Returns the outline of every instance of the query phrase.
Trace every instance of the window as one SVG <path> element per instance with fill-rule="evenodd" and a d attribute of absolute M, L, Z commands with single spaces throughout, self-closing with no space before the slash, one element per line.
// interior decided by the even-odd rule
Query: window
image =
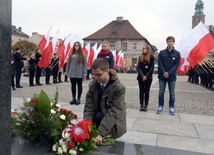
<path fill-rule="evenodd" d="M 133 43 L 133 50 L 137 50 L 137 43 Z"/>
<path fill-rule="evenodd" d="M 92 48 L 95 44 L 96 43 L 90 43 L 90 48 Z"/>
<path fill-rule="evenodd" d="M 123 43 L 122 49 L 123 51 L 127 51 L 127 43 Z"/>
<path fill-rule="evenodd" d="M 111 41 L 110 46 L 110 50 L 115 50 L 115 43 L 112 43 Z"/>

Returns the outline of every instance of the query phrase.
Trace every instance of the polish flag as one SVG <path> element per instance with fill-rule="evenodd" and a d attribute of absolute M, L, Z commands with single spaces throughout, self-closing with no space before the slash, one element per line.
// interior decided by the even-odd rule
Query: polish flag
<path fill-rule="evenodd" d="M 214 39 L 205 26 L 201 21 L 196 27 L 188 32 L 182 39 L 179 43 L 175 45 L 175 49 L 177 49 L 181 54 L 181 59 L 180 64 L 177 70 L 178 73 L 181 74 L 186 74 L 187 70 L 188 71 L 185 67 L 191 66 L 193 68 L 196 64 L 204 59 L 209 51 L 213 48 L 214 48 Z"/>
<path fill-rule="evenodd" d="M 122 52 L 122 50 L 118 52 L 119 58 L 117 65 L 119 67 L 123 67 L 124 56 L 124 52 Z"/>
<path fill-rule="evenodd" d="M 65 59 L 67 59 L 68 55 L 69 55 L 73 48 L 74 42 L 75 44 L 75 39 L 77 35 L 76 34 L 67 46 L 66 54 Z"/>
<path fill-rule="evenodd" d="M 90 68 L 92 63 L 94 59 L 95 52 L 97 48 L 97 43 L 95 43 L 95 45 L 91 48 L 90 48 L 88 56 L 87 67 L 88 68 Z"/>
<path fill-rule="evenodd" d="M 94 52 L 95 50 L 94 55 L 94 59 L 93 59 L 94 61 L 97 57 L 102 48 L 102 44 L 100 44 L 100 45 L 96 50 L 94 47 Z"/>
<path fill-rule="evenodd" d="M 87 61 L 88 63 L 88 59 L 90 55 L 90 42 L 88 42 L 88 43 L 83 49 L 84 54 L 85 53 Z"/>
<path fill-rule="evenodd" d="M 49 45 L 50 39 L 50 34 L 52 26 L 51 28 L 50 26 L 50 29 L 48 31 L 42 38 L 38 45 L 38 48 L 42 51 L 40 52 L 44 51 L 45 48 Z"/>
<path fill-rule="evenodd" d="M 116 50 L 111 50 L 112 54 L 113 54 L 114 62 L 114 67 L 116 67 Z"/>
<path fill-rule="evenodd" d="M 69 42 L 68 40 L 70 35 L 59 45 L 57 52 L 56 52 L 58 56 L 59 60 L 59 68 L 63 68 L 64 66 L 64 64 L 66 56 L 67 49 Z"/>
<path fill-rule="evenodd" d="M 38 64 L 38 65 L 41 69 L 43 67 L 45 68 L 49 66 L 51 59 L 55 50 L 56 45 L 58 37 L 58 32 L 60 31 L 58 31 L 55 36 L 49 43 L 49 44 L 45 50 L 43 52 L 40 60 Z"/>

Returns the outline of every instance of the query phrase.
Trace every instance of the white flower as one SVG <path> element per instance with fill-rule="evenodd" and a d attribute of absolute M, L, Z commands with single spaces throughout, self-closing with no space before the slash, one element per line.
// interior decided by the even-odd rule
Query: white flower
<path fill-rule="evenodd" d="M 57 147 L 57 144 L 54 144 L 52 147 L 52 151 L 56 151 Z"/>
<path fill-rule="evenodd" d="M 60 108 L 62 106 L 60 104 L 56 104 L 56 107 Z"/>
<path fill-rule="evenodd" d="M 16 111 L 12 109 L 11 108 L 11 112 L 14 113 Z"/>
<path fill-rule="evenodd" d="M 27 98 L 26 101 L 29 102 L 31 101 L 31 98 Z"/>
<path fill-rule="evenodd" d="M 69 153 L 72 155 L 76 155 L 78 153 L 74 150 L 70 150 Z"/>
<path fill-rule="evenodd" d="M 61 147 L 60 147 L 58 149 L 57 148 L 58 154 L 62 155 L 63 153 L 63 151 Z"/>
<path fill-rule="evenodd" d="M 51 110 L 51 114 L 56 114 L 56 111 L 52 109 Z"/>
<path fill-rule="evenodd" d="M 63 152 L 66 153 L 68 148 L 66 147 L 68 146 L 64 145 L 62 147 Z"/>
<path fill-rule="evenodd" d="M 14 123 L 18 126 L 22 124 L 19 123 Z"/>
<path fill-rule="evenodd" d="M 62 138 L 59 142 L 60 147 L 61 146 L 65 145 L 65 143 Z"/>
<path fill-rule="evenodd" d="M 63 114 L 59 116 L 62 120 L 65 120 L 66 118 L 67 117 Z"/>

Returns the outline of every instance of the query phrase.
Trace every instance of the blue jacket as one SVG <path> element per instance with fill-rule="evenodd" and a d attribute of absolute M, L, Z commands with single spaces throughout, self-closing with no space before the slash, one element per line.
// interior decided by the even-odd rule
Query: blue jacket
<path fill-rule="evenodd" d="M 175 81 L 176 79 L 176 71 L 180 63 L 181 55 L 180 57 L 180 52 L 178 52 L 178 51 L 174 49 L 171 52 L 167 49 L 165 49 L 161 51 L 160 52 L 158 56 L 158 78 L 162 80 L 170 80 Z M 169 78 L 164 78 L 163 74 L 165 73 L 163 72 L 168 72 L 169 76 Z"/>
<path fill-rule="evenodd" d="M 114 57 L 112 53 L 113 52 L 109 52 L 105 60 L 109 63 L 109 69 L 114 69 Z M 100 54 L 100 52 L 97 56 L 97 58 L 102 58 Z"/>

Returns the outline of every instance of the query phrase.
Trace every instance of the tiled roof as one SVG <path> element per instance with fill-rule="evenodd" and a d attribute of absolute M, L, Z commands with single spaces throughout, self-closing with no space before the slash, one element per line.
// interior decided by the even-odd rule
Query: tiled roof
<path fill-rule="evenodd" d="M 13 26 L 11 26 L 11 31 L 12 35 L 16 35 L 24 37 L 29 38 L 29 36 L 23 32 L 22 31 L 20 26 L 17 30 L 16 26 L 11 25 Z"/>
<path fill-rule="evenodd" d="M 128 20 L 125 20 L 119 21 L 116 20 L 111 22 L 96 32 L 83 39 L 83 40 L 100 39 L 145 39 L 131 24 Z"/>

